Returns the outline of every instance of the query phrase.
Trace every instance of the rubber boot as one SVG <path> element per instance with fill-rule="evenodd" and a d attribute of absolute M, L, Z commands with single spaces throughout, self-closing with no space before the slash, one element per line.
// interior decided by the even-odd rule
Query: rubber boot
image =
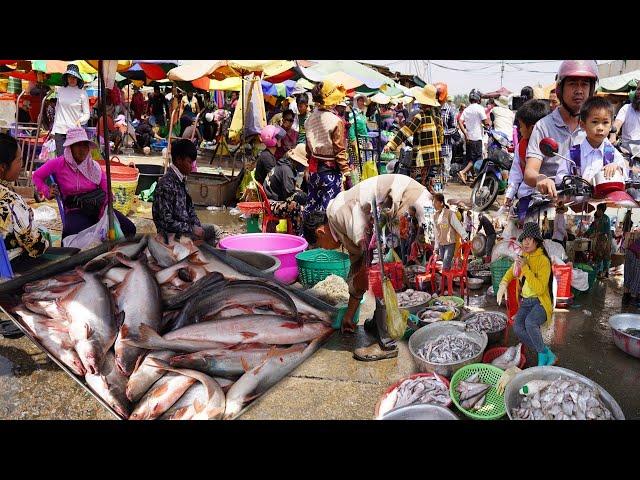
<path fill-rule="evenodd" d="M 546 365 L 549 366 L 553 365 L 557 362 L 557 358 L 555 354 L 547 347 L 546 346 L 544 354 L 545 353 L 547 357 L 547 361 Z"/>
<path fill-rule="evenodd" d="M 544 352 L 538 353 L 538 365 L 536 366 L 543 366 L 547 365 L 547 354 L 545 350 Z"/>

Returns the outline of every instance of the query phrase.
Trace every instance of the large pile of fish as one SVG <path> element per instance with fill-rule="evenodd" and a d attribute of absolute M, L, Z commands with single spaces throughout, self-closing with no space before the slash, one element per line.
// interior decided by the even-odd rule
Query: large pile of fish
<path fill-rule="evenodd" d="M 412 307 L 428 302 L 433 297 L 427 292 L 420 291 L 418 290 L 409 289 L 398 293 L 397 296 L 398 304 L 399 308 L 407 308 Z"/>
<path fill-rule="evenodd" d="M 519 407 L 511 409 L 513 418 L 527 420 L 609 420 L 613 419 L 612 413 L 600 400 L 598 392 L 589 386 L 579 381 L 559 378 L 553 381 L 546 381 L 542 380 L 536 381 L 535 392 L 523 398 Z"/>
<path fill-rule="evenodd" d="M 462 335 L 449 334 L 439 336 L 435 341 L 428 342 L 417 350 L 417 355 L 431 363 L 442 364 L 446 364 L 463 361 L 479 354 L 481 350 L 481 346 Z"/>
<path fill-rule="evenodd" d="M 36 339 L 75 374 L 84 378 L 89 387 L 122 417 L 132 419 L 209 419 L 232 418 L 247 404 L 259 396 L 309 357 L 332 331 L 330 315 L 310 305 L 294 293 L 268 281 L 243 275 L 219 260 L 206 258 L 189 238 L 143 237 L 139 243 L 122 244 L 73 271 L 25 285 L 21 304 L 15 310 Z"/>
<path fill-rule="evenodd" d="M 501 331 L 506 327 L 506 319 L 503 314 L 496 312 L 479 312 L 473 314 L 469 319 L 465 321 L 466 325 L 470 328 L 478 332 L 485 332 L 489 333 Z"/>
<path fill-rule="evenodd" d="M 393 408 L 416 404 L 434 404 L 446 407 L 450 404 L 449 390 L 442 380 L 437 375 L 434 377 L 420 377 L 412 379 L 408 379 L 401 383 L 395 390 L 396 399 Z"/>
<path fill-rule="evenodd" d="M 476 411 L 480 409 L 484 406 L 486 399 L 486 395 L 492 386 L 479 381 L 479 374 L 475 373 L 464 381 L 460 381 L 456 388 L 459 395 L 460 406 L 465 409 Z"/>

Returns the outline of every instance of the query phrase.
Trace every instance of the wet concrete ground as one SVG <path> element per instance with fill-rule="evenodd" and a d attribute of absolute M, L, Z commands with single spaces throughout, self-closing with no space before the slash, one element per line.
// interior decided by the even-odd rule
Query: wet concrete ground
<path fill-rule="evenodd" d="M 373 419 L 376 403 L 384 391 L 399 379 L 416 371 L 405 341 L 400 342 L 398 358 L 375 362 L 358 362 L 352 358 L 352 349 L 373 343 L 374 338 L 363 330 L 362 323 L 373 313 L 373 300 L 369 296 L 361 310 L 360 325 L 355 334 L 343 336 L 337 331 L 316 354 L 251 405 L 241 419 Z M 619 403 L 627 419 L 640 418 L 640 396 L 636 393 L 640 380 L 640 361 L 622 352 L 614 345 L 606 319 L 621 311 L 621 276 L 596 283 L 592 293 L 578 297 L 573 308 L 556 311 L 551 327 L 543 332 L 545 341 L 559 357 L 559 365 L 585 375 L 605 388 Z M 10 340 L 0 337 L 0 419 L 112 419 L 111 414 L 26 338 Z M 199 209 L 198 213 L 203 222 L 219 223 L 228 234 L 243 231 L 241 218 L 231 216 L 228 212 Z M 152 233 L 154 229 L 148 204 L 142 204 L 134 220 L 140 231 Z M 505 310 L 495 304 L 495 300 L 482 294 L 471 298 L 470 309 Z M 468 197 L 468 189 L 453 187 L 451 200 Z M 530 356 L 527 366 L 535 365 L 538 360 Z M 507 343 L 515 345 L 516 339 L 512 336 Z M 639 309 L 626 311 L 640 313 Z"/>

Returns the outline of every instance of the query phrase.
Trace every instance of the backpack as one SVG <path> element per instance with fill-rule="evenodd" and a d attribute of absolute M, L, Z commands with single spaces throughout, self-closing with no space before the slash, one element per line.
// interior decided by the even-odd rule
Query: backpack
<path fill-rule="evenodd" d="M 569 155 L 571 160 L 575 162 L 577 171 L 571 172 L 569 174 L 577 175 L 581 175 L 581 149 L 579 144 L 577 145 L 573 145 L 570 149 Z M 603 166 L 613 163 L 614 159 L 614 147 L 610 144 L 605 144 L 604 151 Z"/>

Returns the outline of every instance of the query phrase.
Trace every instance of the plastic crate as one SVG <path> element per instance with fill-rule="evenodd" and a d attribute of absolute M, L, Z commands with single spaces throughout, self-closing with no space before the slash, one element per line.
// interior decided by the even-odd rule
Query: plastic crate
<path fill-rule="evenodd" d="M 386 277 L 390 279 L 393 286 L 394 290 L 398 291 L 402 289 L 404 285 L 404 267 L 402 262 L 392 262 L 383 264 Z M 368 280 L 369 286 L 376 298 L 382 298 L 383 296 L 381 277 L 379 265 L 376 264 L 368 269 Z"/>
<path fill-rule="evenodd" d="M 332 274 L 339 276 L 346 280 L 350 269 L 350 263 L 348 255 L 344 253 L 331 250 L 319 249 L 314 249 L 297 253 L 296 260 L 298 265 L 300 282 L 306 288 L 310 288 L 327 277 Z"/>
<path fill-rule="evenodd" d="M 567 299 L 572 297 L 571 289 L 572 273 L 572 265 L 553 265 L 553 273 L 555 277 L 558 284 L 557 292 L 556 297 L 560 299 Z"/>
<path fill-rule="evenodd" d="M 490 269 L 492 276 L 492 283 L 494 292 L 497 292 L 502 279 L 513 263 L 513 259 L 506 257 L 494 261 L 490 264 Z"/>

